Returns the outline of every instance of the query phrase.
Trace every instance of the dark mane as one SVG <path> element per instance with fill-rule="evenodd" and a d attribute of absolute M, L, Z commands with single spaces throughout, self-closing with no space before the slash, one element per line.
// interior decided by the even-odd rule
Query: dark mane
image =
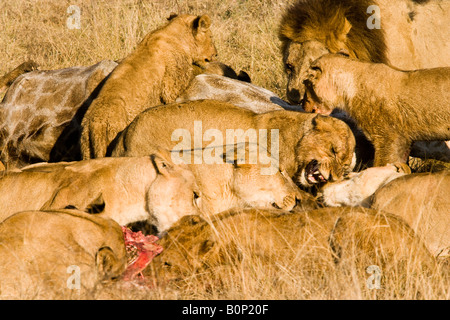
<path fill-rule="evenodd" d="M 371 16 L 366 11 L 369 6 L 376 3 L 372 0 L 300 0 L 288 8 L 282 18 L 279 31 L 279 37 L 282 42 L 282 50 L 284 52 L 289 42 L 302 42 L 308 40 L 317 40 L 329 46 L 330 39 L 337 39 L 342 36 L 346 36 L 341 32 L 346 17 L 352 26 L 351 30 L 347 35 L 346 43 L 349 49 L 354 52 L 357 59 L 381 63 L 388 63 L 386 53 L 386 46 L 384 33 L 382 29 L 369 29 L 367 26 L 367 19 Z"/>

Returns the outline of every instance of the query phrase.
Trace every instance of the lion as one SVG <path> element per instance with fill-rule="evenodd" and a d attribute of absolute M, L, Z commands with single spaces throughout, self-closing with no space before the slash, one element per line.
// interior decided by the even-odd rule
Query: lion
<path fill-rule="evenodd" d="M 206 15 L 198 16 L 186 15 L 172 16 L 168 24 L 150 33 L 141 41 L 133 52 L 123 59 L 110 75 L 96 98 L 84 116 L 81 124 L 82 128 L 81 139 L 81 151 L 83 159 L 102 157 L 106 156 L 108 144 L 142 111 L 149 107 L 174 102 L 178 95 L 184 91 L 194 76 L 194 64 L 206 69 L 208 62 L 216 58 L 217 52 L 212 40 L 210 27 L 211 23 L 210 18 Z"/>
<path fill-rule="evenodd" d="M 238 152 L 232 149 L 233 154 L 230 158 L 226 153 L 220 156 L 224 162 L 214 163 L 194 163 L 189 165 L 198 183 L 202 195 L 201 210 L 209 215 L 215 214 L 235 208 L 239 208 L 254 207 L 262 209 L 279 208 L 288 211 L 295 209 L 304 208 L 312 209 L 317 208 L 317 204 L 313 196 L 299 189 L 288 175 L 282 171 L 266 174 L 264 172 L 267 168 L 260 164 L 249 164 L 249 153 L 251 146 L 245 149 L 246 155 L 246 159 L 240 158 Z"/>
<path fill-rule="evenodd" d="M 343 277 L 343 272 L 353 270 L 355 263 L 360 276 L 360 281 L 365 282 L 368 277 L 364 270 L 369 266 L 375 264 L 381 268 L 384 277 L 396 277 L 396 271 L 400 274 L 405 267 L 412 266 L 421 274 L 427 266 L 430 270 L 435 267 L 435 261 L 424 245 L 405 222 L 392 215 L 369 209 L 368 208 L 324 208 L 311 211 L 290 213 L 282 210 L 266 210 L 250 209 L 221 213 L 208 219 L 197 216 L 185 216 L 176 223 L 159 242 L 164 251 L 152 261 L 153 266 L 144 272 L 153 275 L 162 283 L 176 280 L 180 286 L 188 277 L 196 278 L 206 274 L 208 283 L 222 280 L 223 285 L 236 281 L 242 272 L 249 277 L 259 277 L 260 281 L 270 280 L 271 284 L 291 286 L 299 283 L 286 282 L 286 278 L 305 279 L 302 283 L 302 287 L 309 283 L 306 279 L 317 281 L 334 281 L 328 276 Z M 353 265 L 347 260 L 354 256 Z M 348 281 L 337 281 L 348 286 Z M 331 283 L 320 283 L 327 288 Z"/>
<path fill-rule="evenodd" d="M 378 210 L 395 214 L 401 217 L 421 236 L 431 253 L 436 256 L 443 257 L 450 257 L 450 204 L 449 200 L 450 186 L 450 172 L 446 171 L 436 173 L 417 173 L 404 176 L 394 180 L 382 187 L 374 194 L 371 207 Z"/>
<path fill-rule="evenodd" d="M 184 214 L 201 214 L 200 207 L 202 196 L 193 174 L 186 165 L 173 163 L 168 152 L 161 150 L 149 156 L 130 158 L 103 158 L 67 163 L 63 162 L 50 164 L 42 163 L 29 166 L 19 170 L 7 172 L 0 176 L 0 222 L 18 211 L 59 209 L 71 207 L 115 220 L 119 224 L 123 226 L 138 221 L 147 221 L 155 228 L 155 232 L 164 232 Z"/>
<path fill-rule="evenodd" d="M 288 80 L 286 92 L 288 100 L 293 104 L 303 104 L 305 91 L 304 81 L 311 63 L 324 54 L 343 52 L 363 61 L 388 64 L 401 69 L 410 70 L 450 66 L 450 26 L 446 22 L 450 14 L 450 2 L 435 0 L 424 1 L 414 0 L 399 0 L 395 1 L 379 0 L 299 0 L 287 9 L 280 22 L 279 37 L 282 43 L 283 61 Z M 421 141 L 413 143 L 412 154 L 419 157 L 425 155 L 440 160 L 450 161 L 450 149 L 444 142 L 440 142 L 439 148 L 435 150 L 429 148 L 428 143 Z M 380 27 L 372 27 L 371 23 L 378 15 L 372 11 L 378 10 Z"/>
<path fill-rule="evenodd" d="M 382 167 L 372 167 L 359 172 L 351 172 L 345 180 L 334 183 L 327 183 L 322 186 L 320 191 L 321 195 L 321 201 L 324 205 L 333 207 L 346 206 L 357 206 L 370 207 L 372 199 L 372 196 L 377 190 L 391 181 L 407 174 L 411 174 L 411 169 L 406 164 L 401 163 L 393 164 Z"/>
<path fill-rule="evenodd" d="M 374 145 L 375 152 L 374 159 L 374 166 L 383 166 L 389 163 L 406 162 L 408 158 L 412 142 L 419 140 L 450 140 L 450 89 L 450 67 L 404 71 L 390 67 L 384 64 L 378 64 L 351 59 L 339 54 L 326 54 L 312 63 L 306 80 L 307 96 L 304 110 L 328 114 L 335 108 L 345 111 L 354 119 Z"/>
<path fill-rule="evenodd" d="M 35 62 L 31 60 L 30 60 L 21 64 L 17 67 L 8 73 L 1 77 L 0 78 L 0 98 L 6 90 L 19 76 L 25 73 L 30 72 L 37 69 L 39 65 Z"/>
<path fill-rule="evenodd" d="M 4 299 L 22 299 L 26 297 L 35 297 L 37 293 L 54 294 L 71 294 L 73 289 L 92 290 L 99 284 L 119 278 L 125 270 L 127 265 L 127 258 L 123 235 L 121 227 L 113 220 L 89 214 L 75 210 L 52 210 L 48 211 L 26 211 L 18 213 L 0 223 L 0 296 Z"/>
<path fill-rule="evenodd" d="M 279 31 L 279 37 L 282 42 L 283 59 L 288 77 L 287 96 L 290 102 L 294 104 L 300 104 L 305 92 L 304 81 L 311 63 L 324 54 L 331 53 L 346 52 L 350 57 L 369 62 L 389 64 L 402 69 L 419 69 L 449 66 L 450 56 L 450 50 L 448 40 L 450 36 L 450 27 L 445 23 L 450 13 L 450 3 L 446 1 L 433 0 L 429 1 L 405 0 L 394 1 L 378 0 L 299 0 L 287 9 L 281 20 Z M 381 24 L 380 28 L 369 28 L 371 14 L 367 12 L 371 5 L 379 6 L 381 15 L 380 20 Z"/>
<path fill-rule="evenodd" d="M 353 169 L 355 158 L 354 153 L 355 139 L 349 127 L 343 122 L 335 118 L 318 115 L 281 110 L 259 114 L 235 106 L 229 103 L 211 100 L 198 100 L 151 108 L 138 115 L 133 121 L 117 138 L 111 146 L 111 156 L 135 156 L 147 154 L 156 146 L 171 150 L 180 150 L 201 147 L 213 147 L 221 149 L 224 144 L 232 144 L 254 140 L 260 135 L 258 143 L 271 154 L 272 158 L 280 162 L 270 162 L 273 174 L 278 171 L 284 172 L 298 184 L 309 187 L 328 181 L 337 181 Z M 190 145 L 193 136 L 194 146 Z M 208 145 L 205 141 L 212 141 Z"/>

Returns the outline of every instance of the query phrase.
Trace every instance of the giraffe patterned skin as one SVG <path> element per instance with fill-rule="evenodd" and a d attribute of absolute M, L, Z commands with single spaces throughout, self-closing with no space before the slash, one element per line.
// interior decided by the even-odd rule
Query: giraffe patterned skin
<path fill-rule="evenodd" d="M 200 74 L 195 77 L 186 91 L 177 98 L 176 102 L 184 102 L 192 100 L 208 99 L 228 102 L 245 109 L 258 113 L 263 113 L 276 110 L 287 110 L 305 112 L 301 105 L 292 105 L 281 99 L 274 93 L 261 87 L 245 82 L 215 74 Z M 415 141 L 412 146 L 411 153 L 414 157 L 435 159 L 443 161 L 450 162 L 450 143 L 443 141 Z M 331 115 L 347 123 L 351 128 L 357 140 L 357 157 L 364 163 L 370 163 L 373 154 L 373 148 L 362 132 L 357 126 L 355 121 L 342 111 L 335 110 Z"/>
<path fill-rule="evenodd" d="M 0 106 L 0 159 L 7 169 L 21 168 L 26 165 L 39 162 L 70 160 L 77 160 L 81 157 L 79 153 L 79 125 L 82 116 L 98 91 L 98 87 L 118 64 L 107 59 L 89 67 L 75 67 L 57 70 L 43 71 L 35 71 L 24 74 L 17 78 L 8 90 Z"/>

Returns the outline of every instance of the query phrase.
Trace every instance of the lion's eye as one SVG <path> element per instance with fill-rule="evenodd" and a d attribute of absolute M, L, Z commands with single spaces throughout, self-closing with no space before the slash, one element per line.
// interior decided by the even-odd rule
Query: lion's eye
<path fill-rule="evenodd" d="M 311 66 L 311 69 L 315 71 L 322 72 L 321 68 L 318 66 Z"/>
<path fill-rule="evenodd" d="M 195 206 L 199 206 L 200 197 L 200 193 L 195 191 L 193 193 L 193 202 Z"/>

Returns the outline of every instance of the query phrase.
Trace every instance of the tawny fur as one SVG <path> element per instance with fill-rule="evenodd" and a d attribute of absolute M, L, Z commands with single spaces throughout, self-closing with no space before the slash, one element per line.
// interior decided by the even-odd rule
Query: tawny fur
<path fill-rule="evenodd" d="M 102 157 L 106 155 L 109 143 L 142 111 L 149 107 L 172 102 L 184 91 L 194 76 L 194 64 L 204 67 L 215 57 L 217 53 L 211 38 L 210 23 L 210 18 L 206 16 L 181 15 L 170 19 L 168 24 L 150 33 L 141 41 L 133 52 L 121 61 L 106 81 L 99 94 L 87 111 L 82 121 L 81 150 L 83 159 Z"/>
<path fill-rule="evenodd" d="M 277 96 L 276 94 L 264 88 L 245 82 L 215 74 L 202 74 L 196 76 L 184 93 L 177 98 L 176 102 L 183 102 L 206 99 L 216 100 L 230 103 L 241 108 L 249 110 L 258 113 L 264 113 L 279 110 L 284 110 L 305 112 L 301 105 L 291 105 Z M 373 147 L 352 119 L 346 113 L 337 110 L 331 116 L 341 120 L 350 126 L 356 140 L 356 146 L 355 150 L 356 156 L 357 166 L 363 166 L 369 164 L 373 159 Z M 449 150 L 449 160 L 450 158 L 450 148 Z"/>
<path fill-rule="evenodd" d="M 81 159 L 79 141 L 80 131 L 79 127 L 81 122 L 82 116 L 96 95 L 103 81 L 117 65 L 114 61 L 104 60 L 94 65 L 86 67 L 74 67 L 56 70 L 46 70 L 30 72 L 19 77 L 10 87 L 0 105 L 0 148 L 1 160 L 8 169 L 19 168 L 36 162 L 59 161 L 72 161 Z"/>
<path fill-rule="evenodd" d="M 291 103 L 298 104 L 302 100 L 305 90 L 303 82 L 306 78 L 306 73 L 311 63 L 325 53 L 336 53 L 342 50 L 358 60 L 380 63 L 388 63 L 398 68 L 407 69 L 415 69 L 441 67 L 449 66 L 450 56 L 449 40 L 450 34 L 450 27 L 446 22 L 450 13 L 450 5 L 449 1 L 432 0 L 422 4 L 409 0 L 298 0 L 295 4 L 289 7 L 284 14 L 280 24 L 279 35 L 282 45 L 283 58 L 288 76 L 287 96 Z M 371 14 L 366 12 L 370 5 L 377 5 L 380 10 L 381 28 L 368 29 L 368 21 Z"/>
<path fill-rule="evenodd" d="M 318 59 L 311 65 L 306 82 L 307 89 L 307 102 L 304 109 L 308 111 L 315 110 L 321 113 L 329 113 L 335 108 L 345 111 L 354 119 L 374 145 L 375 151 L 374 166 L 383 166 L 389 163 L 406 162 L 413 141 L 422 140 L 450 140 L 450 68 L 437 68 L 412 71 L 402 71 L 385 65 L 358 61 L 338 55 L 328 54 Z"/>
<path fill-rule="evenodd" d="M 376 209 L 395 214 L 401 217 L 421 236 L 431 253 L 436 256 L 446 257 L 450 257 L 450 203 L 449 199 L 450 189 L 450 174 L 447 170 L 439 173 L 427 173 L 413 174 L 398 178 L 378 190 L 374 195 L 372 207 Z"/>
<path fill-rule="evenodd" d="M 226 131 L 232 129 L 246 132 L 250 129 L 257 131 L 261 129 L 266 129 L 268 139 L 262 138 L 259 144 L 266 143 L 265 148 L 271 153 L 272 129 L 278 136 L 279 152 L 273 156 L 279 159 L 278 169 L 285 172 L 298 184 L 309 186 L 318 183 L 320 179 L 335 181 L 342 179 L 344 173 L 349 172 L 353 169 L 355 140 L 350 128 L 343 122 L 337 119 L 310 114 L 282 110 L 259 114 L 235 106 L 224 102 L 209 100 L 200 100 L 183 103 L 179 103 L 148 109 L 142 113 L 119 135 L 112 153 L 113 156 L 135 156 L 149 153 L 156 145 L 171 151 L 178 145 L 181 138 L 172 136 L 176 130 L 185 129 L 194 140 L 194 134 L 195 120 L 201 122 L 202 132 L 197 134 L 197 139 L 201 139 L 202 147 L 236 143 L 231 141 L 226 141 Z M 203 141 L 203 133 L 211 128 L 221 134 L 222 141 L 210 141 Z M 189 149 L 197 146 L 189 145 Z"/>
<path fill-rule="evenodd" d="M 227 212 L 205 219 L 195 216 L 186 216 L 170 229 L 160 243 L 166 249 L 153 260 L 152 270 L 155 270 L 159 280 L 182 280 L 186 277 L 205 273 L 210 281 L 217 270 L 227 266 L 242 266 L 243 270 L 249 270 L 261 265 L 270 276 L 272 282 L 288 270 L 290 275 L 301 271 L 312 272 L 316 276 L 337 272 L 336 263 L 340 271 L 352 266 L 347 259 L 356 253 L 358 258 L 352 261 L 365 280 L 367 276 L 365 270 L 369 264 L 377 264 L 382 270 L 385 277 L 394 276 L 403 263 L 417 261 L 418 272 L 424 272 L 423 266 L 434 267 L 434 259 L 411 229 L 401 220 L 391 215 L 364 208 L 325 208 L 307 212 L 289 213 L 279 210 L 258 210 L 252 209 Z M 349 226 L 344 231 L 340 228 L 344 225 Z"/>
<path fill-rule="evenodd" d="M 352 57 L 364 61 L 389 64 L 402 69 L 409 70 L 450 66 L 450 26 L 447 22 L 450 12 L 450 2 L 438 0 L 422 1 L 402 0 L 299 0 L 286 10 L 280 23 L 279 36 L 282 43 L 283 60 L 288 78 L 287 89 L 287 97 L 291 104 L 301 104 L 305 93 L 304 81 L 311 63 L 321 56 L 328 53 L 346 52 Z M 431 147 L 429 142 L 420 141 L 413 144 L 412 155 L 419 157 L 431 157 L 439 160 L 450 161 L 450 148 L 443 142 L 435 143 Z M 373 17 L 373 12 L 367 12 L 370 5 L 376 5 L 380 10 L 380 28 L 369 29 L 368 25 Z"/>
<path fill-rule="evenodd" d="M 27 211 L 16 214 L 0 223 L 0 298 L 5 299 L 21 299 L 34 296 L 39 292 L 49 294 L 73 293 L 76 289 L 75 285 L 79 284 L 82 291 L 91 290 L 103 282 L 117 278 L 125 271 L 127 260 L 125 246 L 122 231 L 119 225 L 112 220 L 103 218 L 74 210 L 60 210 L 56 211 Z"/>
<path fill-rule="evenodd" d="M 306 208 L 313 209 L 317 207 L 315 199 L 309 194 L 301 190 L 297 187 L 289 176 L 283 172 L 277 171 L 272 174 L 263 174 L 262 170 L 265 166 L 259 164 L 239 164 L 236 153 L 232 163 L 225 162 L 218 164 L 210 164 L 202 163 L 189 165 L 196 178 L 202 196 L 201 203 L 201 211 L 210 215 L 233 209 L 250 207 L 264 209 L 269 209 L 275 207 L 288 211 L 297 208 Z M 248 149 L 246 155 L 248 158 Z M 220 156 L 225 158 L 225 155 Z"/>
<path fill-rule="evenodd" d="M 133 222 L 147 220 L 161 232 L 168 228 L 183 215 L 191 213 L 200 214 L 197 197 L 200 193 L 192 173 L 185 165 L 174 165 L 167 154 L 160 152 L 152 156 L 132 158 L 118 158 L 96 159 L 77 162 L 48 164 L 36 164 L 19 171 L 7 172 L 0 176 L 0 221 L 17 212 L 27 210 L 54 209 L 61 209 L 69 206 L 84 211 L 94 212 L 98 215 L 111 218 L 121 225 L 126 225 Z"/>

